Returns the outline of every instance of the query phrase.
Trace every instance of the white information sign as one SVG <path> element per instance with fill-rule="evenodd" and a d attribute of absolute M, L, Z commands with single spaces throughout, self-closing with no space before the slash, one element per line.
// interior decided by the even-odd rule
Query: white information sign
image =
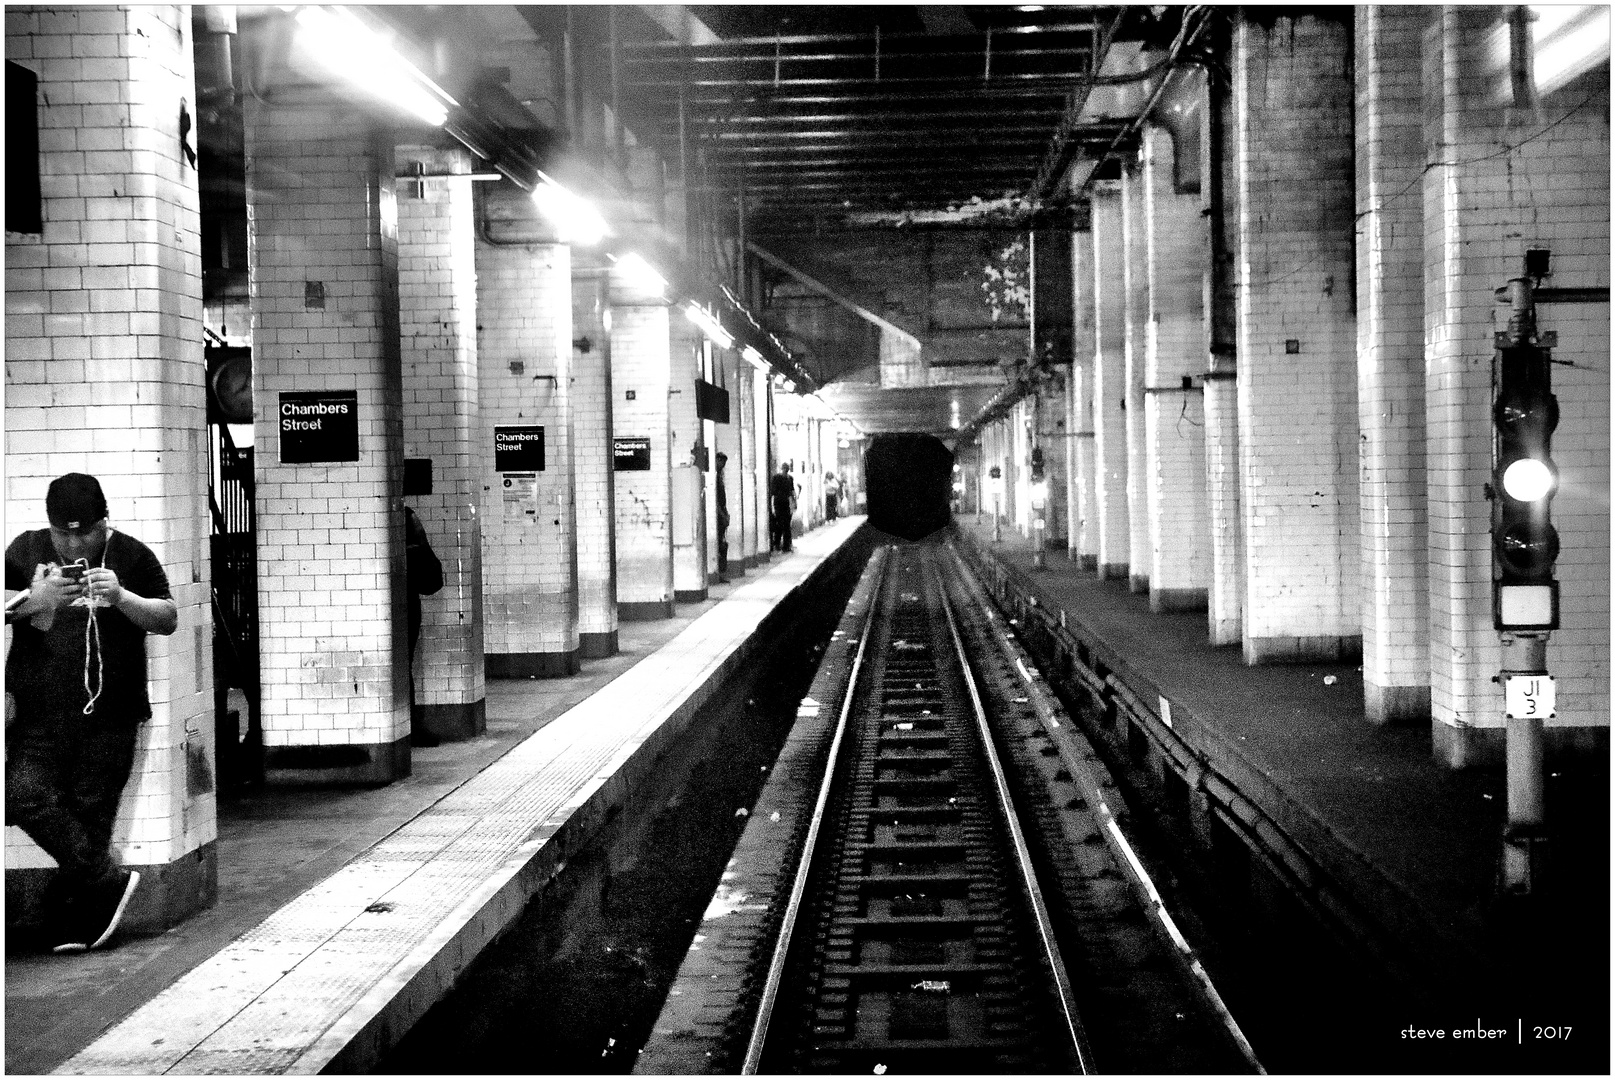
<path fill-rule="evenodd" d="M 1505 681 L 1505 713 L 1508 718 L 1549 718 L 1556 715 L 1556 685 L 1553 677 L 1546 675 L 1509 675 Z"/>

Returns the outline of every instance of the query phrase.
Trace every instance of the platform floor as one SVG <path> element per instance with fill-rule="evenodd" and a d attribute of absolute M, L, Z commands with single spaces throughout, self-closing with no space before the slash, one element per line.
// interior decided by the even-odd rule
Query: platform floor
<path fill-rule="evenodd" d="M 1545 1015 L 1524 1025 L 1573 1023 L 1569 1016 L 1548 1019 L 1550 992 L 1587 1022 L 1584 1033 L 1607 1054 L 1609 1046 L 1610 794 L 1608 761 L 1583 759 L 1549 765 L 1547 800 L 1555 873 L 1542 894 L 1525 903 L 1499 903 L 1495 890 L 1505 806 L 1503 769 L 1450 770 L 1433 760 L 1429 724 L 1376 726 L 1365 719 L 1361 668 L 1353 662 L 1246 666 L 1239 647 L 1209 645 L 1206 612 L 1152 613 L 1147 595 L 1130 592 L 1128 581 L 1102 581 L 1070 560 L 1064 550 L 1047 552 L 1045 569 L 1034 568 L 1031 543 L 1007 525 L 995 543 L 990 521 L 964 514 L 957 523 L 978 548 L 1010 567 L 1048 610 L 1100 643 L 1118 678 L 1150 705 L 1165 697 L 1181 731 L 1187 714 L 1214 755 L 1239 764 L 1252 800 L 1283 801 L 1310 829 L 1359 861 L 1364 875 L 1386 884 L 1420 911 L 1425 922 L 1407 933 L 1442 939 L 1497 972 L 1502 986 L 1476 986 L 1469 1002 L 1451 1002 L 1460 1015 L 1490 1002 L 1498 1012 L 1541 991 Z M 1458 1017 L 1406 1017 L 1408 1023 L 1450 1027 Z"/>
<path fill-rule="evenodd" d="M 15 1075 L 52 1072 L 148 1075 L 163 1072 L 249 1074 L 349 1070 L 436 1000 L 481 944 L 516 916 L 556 855 L 544 849 L 569 820 L 615 796 L 624 763 L 670 719 L 694 708 L 768 613 L 853 534 L 862 517 L 841 519 L 797 539 L 793 551 L 713 589 L 706 603 L 680 606 L 672 620 L 621 624 L 617 656 L 586 662 L 579 676 L 552 680 L 488 680 L 486 733 L 473 740 L 414 750 L 412 776 L 386 787 L 360 790 L 270 790 L 221 806 L 218 905 L 160 936 L 124 939 L 111 950 L 76 956 L 9 954 L 6 963 L 5 1072 Z"/>

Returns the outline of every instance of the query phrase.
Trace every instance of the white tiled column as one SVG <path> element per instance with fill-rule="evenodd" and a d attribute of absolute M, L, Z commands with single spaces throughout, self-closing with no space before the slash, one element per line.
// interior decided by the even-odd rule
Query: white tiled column
<path fill-rule="evenodd" d="M 1357 352 L 1362 489 L 1361 546 L 1364 709 L 1369 721 L 1428 720 L 1430 711 L 1423 326 L 1423 214 L 1417 192 L 1423 166 L 1421 32 L 1430 12 L 1426 8 L 1376 5 L 1358 9 L 1356 23 Z"/>
<path fill-rule="evenodd" d="M 1037 443 L 1043 455 L 1047 495 L 1043 516 L 1045 524 L 1045 541 L 1049 550 L 1056 551 L 1066 548 L 1068 536 L 1068 502 L 1066 449 L 1071 440 L 1067 437 L 1069 408 L 1068 394 L 1072 378 L 1070 365 L 1055 369 L 1059 372 L 1058 378 L 1041 389 L 1036 403 Z"/>
<path fill-rule="evenodd" d="M 113 857 L 144 875 L 124 924 L 141 931 L 159 931 L 212 904 L 216 895 L 213 690 L 197 173 L 181 158 L 178 100 L 194 101 L 190 8 L 158 5 L 129 8 L 7 8 L 5 57 L 36 74 L 43 233 L 6 236 L 5 433 L 5 514 L 9 536 L 46 525 L 44 500 L 49 481 L 67 472 L 88 472 L 102 482 L 112 525 L 149 545 L 165 570 L 178 610 L 177 632 L 146 641 L 152 718 L 144 724 L 113 834 Z M 7 923 L 27 922 L 54 864 L 15 827 L 6 828 Z"/>
<path fill-rule="evenodd" d="M 347 106 L 268 107 L 249 98 L 246 127 L 254 386 L 259 426 L 255 450 L 259 617 L 265 772 L 271 783 L 379 782 L 409 775 L 409 717 L 402 502 L 402 398 L 393 148 L 390 139 Z M 294 436 L 287 424 L 312 422 L 342 427 L 335 413 L 309 421 L 283 394 L 356 394 L 357 460 L 286 461 Z"/>
<path fill-rule="evenodd" d="M 731 456 L 726 482 L 731 522 L 729 557 L 731 567 L 737 573 L 743 573 L 757 564 L 759 527 L 763 534 L 763 546 L 766 551 L 766 522 L 759 524 L 756 493 L 757 421 L 755 414 L 758 400 L 755 387 L 759 374 L 749 363 L 741 362 L 736 369 L 736 380 L 731 389 L 732 421 L 735 425 L 739 451 Z"/>
<path fill-rule="evenodd" d="M 1206 483 L 1212 567 L 1208 605 L 1208 640 L 1217 647 L 1243 641 L 1243 606 L 1245 594 L 1245 560 L 1239 474 L 1237 379 L 1237 297 L 1235 291 L 1238 239 L 1238 187 L 1235 175 L 1234 131 L 1230 96 L 1220 79 L 1208 80 L 1202 113 L 1202 196 L 1212 250 L 1205 266 L 1204 338 L 1207 367 L 1202 376 L 1205 415 Z"/>
<path fill-rule="evenodd" d="M 472 180 L 435 179 L 399 185 L 399 259 L 401 346 L 403 359 L 404 457 L 429 462 L 432 493 L 405 496 L 425 530 L 443 569 L 443 590 L 422 600 L 421 634 L 414 666 L 416 697 L 425 729 L 443 739 L 467 739 L 486 728 L 480 529 L 481 473 L 478 456 L 475 250 Z M 396 153 L 400 173 L 469 173 L 472 165 L 467 153 L 408 146 Z"/>
<path fill-rule="evenodd" d="M 1494 291 L 1522 273 L 1525 250 L 1547 248 L 1553 274 L 1543 285 L 1564 290 L 1607 286 L 1610 261 L 1609 65 L 1604 64 L 1565 85 L 1543 87 L 1538 109 L 1510 109 L 1480 72 L 1486 71 L 1508 9 L 1453 6 L 1429 10 L 1424 49 L 1426 132 L 1440 145 L 1440 162 L 1424 172 L 1426 414 L 1430 566 L 1433 745 L 1436 759 L 1454 767 L 1486 762 L 1498 753 L 1504 722 L 1502 693 L 1493 679 L 1500 667 L 1499 634 L 1492 628 L 1489 507 L 1479 493 L 1489 478 L 1494 363 L 1493 333 L 1505 329 L 1509 308 L 1494 302 Z M 1560 476 L 1550 512 L 1562 544 L 1554 572 L 1560 583 L 1560 622 L 1547 647 L 1547 668 L 1559 679 L 1557 716 L 1545 721 L 1549 750 L 1568 744 L 1607 760 L 1610 716 L 1610 471 L 1610 308 L 1606 303 L 1542 303 L 1537 308 L 1539 330 L 1557 334 L 1551 377 L 1561 413 L 1551 452 Z"/>
<path fill-rule="evenodd" d="M 479 407 L 486 670 L 489 677 L 555 677 L 579 671 L 577 556 L 571 457 L 571 257 L 567 244 L 479 238 L 477 243 Z M 544 469 L 500 470 L 495 459 L 495 439 L 498 428 L 543 428 Z M 488 193 L 512 236 L 542 236 L 546 233 L 524 193 Z"/>
<path fill-rule="evenodd" d="M 1209 241 L 1199 193 L 1175 190 L 1174 141 L 1165 129 L 1152 126 L 1145 131 L 1142 173 L 1146 224 L 1149 313 L 1146 353 L 1145 433 L 1151 562 L 1149 580 L 1151 610 L 1204 610 L 1211 578 L 1211 555 L 1206 487 L 1203 386 L 1195 379 L 1205 369 L 1202 279 L 1209 256 Z"/>
<path fill-rule="evenodd" d="M 1095 302 L 1093 268 L 1093 243 L 1091 231 L 1075 231 L 1072 236 L 1073 321 L 1073 359 L 1067 382 L 1066 453 L 1067 469 L 1068 557 L 1085 570 L 1097 568 L 1098 520 L 1094 483 L 1093 390 L 1096 345 Z"/>
<path fill-rule="evenodd" d="M 1149 592 L 1151 561 L 1151 524 L 1149 516 L 1149 465 L 1147 439 L 1145 394 L 1150 313 L 1150 288 L 1148 258 L 1148 231 L 1144 176 L 1140 162 L 1128 161 L 1123 167 L 1121 185 L 1122 222 L 1122 285 L 1124 292 L 1125 405 L 1123 418 L 1127 450 L 1127 496 L 1129 512 L 1129 587 L 1132 592 Z"/>
<path fill-rule="evenodd" d="M 738 369 L 751 370 L 734 349 L 714 350 L 714 381 L 728 392 L 729 418 L 727 423 L 714 424 L 711 469 L 712 487 L 713 563 L 716 567 L 716 551 L 719 539 L 716 529 L 716 492 L 718 476 L 716 454 L 721 451 L 728 458 L 723 477 L 729 523 L 723 539 L 727 545 L 725 578 L 733 579 L 744 575 L 743 538 L 745 523 L 739 499 L 738 481 L 741 470 L 742 452 L 740 433 L 744 426 L 742 401 L 747 395 L 740 392 L 741 375 Z"/>
<path fill-rule="evenodd" d="M 1248 663 L 1354 658 L 1359 649 L 1358 447 L 1352 276 L 1354 271 L 1350 31 L 1343 16 L 1333 12 L 1241 20 L 1236 29 L 1233 61 L 1240 216 L 1239 402 L 1242 491 L 1247 559 L 1244 652 Z"/>
<path fill-rule="evenodd" d="M 668 402 L 672 444 L 672 523 L 675 600 L 694 604 L 707 599 L 706 536 L 706 502 L 705 473 L 698 460 L 703 445 L 703 423 L 697 415 L 695 382 L 703 370 L 701 361 L 706 342 L 699 332 L 680 314 L 671 320 L 671 378 Z"/>
<path fill-rule="evenodd" d="M 1129 461 L 1126 433 L 1126 312 L 1124 282 L 1123 215 L 1119 188 L 1112 184 L 1097 185 L 1092 200 L 1093 277 L 1096 344 L 1092 398 L 1095 451 L 1095 501 L 1098 509 L 1097 566 L 1101 579 L 1118 579 L 1129 576 L 1130 521 L 1128 494 Z"/>
<path fill-rule="evenodd" d="M 616 467 L 614 474 L 615 533 L 618 616 L 626 622 L 672 617 L 674 611 L 671 468 L 669 413 L 670 340 L 667 304 L 635 294 L 628 282 L 613 274 L 611 295 L 612 433 L 616 440 L 644 440 L 647 446 L 648 468 Z"/>
<path fill-rule="evenodd" d="M 757 370 L 752 384 L 753 402 L 754 458 L 751 463 L 752 497 L 756 515 L 756 548 L 752 557 L 754 566 L 766 563 L 772 557 L 771 544 L 769 498 L 769 479 L 775 458 L 772 449 L 776 444 L 775 439 L 771 379 L 768 372 Z"/>
<path fill-rule="evenodd" d="M 574 271 L 572 282 L 572 311 L 571 394 L 578 592 L 578 633 L 581 658 L 604 658 L 618 651 L 612 422 L 612 381 L 611 340 L 607 330 L 609 290 L 606 268 Z"/>

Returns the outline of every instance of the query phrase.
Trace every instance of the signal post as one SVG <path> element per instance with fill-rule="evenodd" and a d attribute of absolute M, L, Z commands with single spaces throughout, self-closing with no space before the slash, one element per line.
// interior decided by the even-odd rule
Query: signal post
<path fill-rule="evenodd" d="M 1548 514 L 1558 477 L 1551 458 L 1551 435 L 1558 422 L 1558 404 L 1551 390 L 1551 347 L 1556 343 L 1554 335 L 1536 333 L 1534 291 L 1548 271 L 1547 251 L 1531 250 L 1526 255 L 1526 274 L 1498 291 L 1498 299 L 1511 305 L 1508 329 L 1497 334 L 1498 390 L 1494 406 L 1494 452 L 1492 533 L 1494 561 L 1494 627 L 1500 632 L 1503 658 L 1499 679 L 1505 689 L 1507 818 L 1503 838 L 1502 883 L 1505 894 L 1532 893 L 1542 844 L 1545 840 L 1544 721 L 1555 714 L 1555 683 L 1546 666 L 1547 643 L 1559 620 L 1559 587 L 1553 575 L 1560 542 Z"/>

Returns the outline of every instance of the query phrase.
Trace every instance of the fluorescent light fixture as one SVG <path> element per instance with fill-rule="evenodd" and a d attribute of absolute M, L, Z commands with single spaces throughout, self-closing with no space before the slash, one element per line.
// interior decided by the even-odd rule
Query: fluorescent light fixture
<path fill-rule="evenodd" d="M 543 216 L 555 227 L 562 242 L 591 246 L 612 233 L 609 225 L 594 207 L 588 202 L 547 177 L 541 176 L 530 196 Z"/>
<path fill-rule="evenodd" d="M 724 328 L 718 320 L 692 301 L 685 308 L 686 317 L 694 324 L 699 327 L 711 342 L 721 348 L 732 348 L 735 340 Z"/>
<path fill-rule="evenodd" d="M 757 370 L 767 374 L 769 366 L 760 353 L 752 345 L 746 345 L 741 352 L 742 358 Z"/>
<path fill-rule="evenodd" d="M 1539 93 L 1548 94 L 1597 65 L 1608 61 L 1611 53 L 1610 12 L 1608 6 L 1534 5 L 1530 7 L 1534 82 Z"/>
<path fill-rule="evenodd" d="M 635 290 L 662 296 L 667 286 L 666 279 L 641 256 L 633 251 L 615 259 L 615 267 L 623 276 L 626 283 Z"/>
<path fill-rule="evenodd" d="M 448 107 L 459 104 L 392 47 L 390 43 L 345 8 L 301 7 L 295 18 L 304 32 L 299 35 L 301 48 L 327 70 L 379 98 L 400 107 L 432 125 L 441 126 L 447 121 Z"/>
<path fill-rule="evenodd" d="M 790 379 L 785 379 L 783 383 L 783 388 L 789 393 L 794 393 L 796 389 L 795 381 Z"/>

